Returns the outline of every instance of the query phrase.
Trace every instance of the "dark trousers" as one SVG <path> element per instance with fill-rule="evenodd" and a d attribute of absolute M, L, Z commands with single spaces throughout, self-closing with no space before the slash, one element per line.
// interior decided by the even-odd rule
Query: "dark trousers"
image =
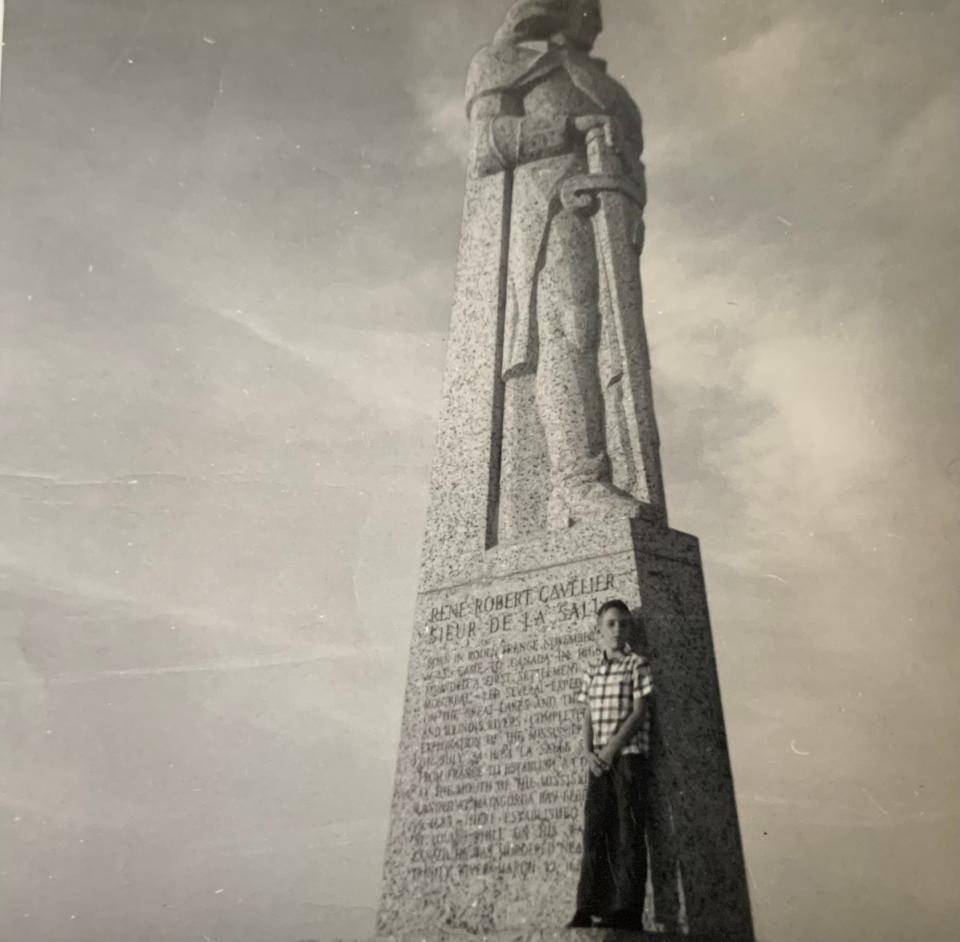
<path fill-rule="evenodd" d="M 639 755 L 621 755 L 616 760 L 611 771 L 598 777 L 589 772 L 584 814 L 583 853 L 576 905 L 578 913 L 603 917 L 625 917 L 639 922 L 644 908 L 647 862 L 644 832 L 644 816 L 647 787 L 647 758 Z"/>

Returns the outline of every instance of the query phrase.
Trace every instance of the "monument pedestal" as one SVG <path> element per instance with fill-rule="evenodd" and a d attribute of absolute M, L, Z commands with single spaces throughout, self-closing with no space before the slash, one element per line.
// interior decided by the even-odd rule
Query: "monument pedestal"
<path fill-rule="evenodd" d="M 475 942 L 478 938 L 486 942 L 640 942 L 651 939 L 651 934 L 617 929 L 543 929 L 529 927 L 483 934 L 479 936 L 460 932 L 447 932 L 437 931 L 421 933 L 407 933 L 402 935 L 378 936 L 374 942 Z M 708 938 L 685 935 L 656 933 L 656 942 L 726 942 L 719 937 Z"/>
<path fill-rule="evenodd" d="M 573 915 L 579 871 L 586 768 L 581 741 L 583 707 L 575 701 L 584 670 L 598 651 L 594 614 L 609 598 L 621 598 L 640 615 L 636 646 L 651 662 L 653 677 L 653 746 L 646 832 L 650 863 L 647 912 L 653 929 L 726 940 L 752 940 L 751 921 L 699 550 L 696 538 L 668 529 L 644 322 L 639 264 L 644 196 L 641 117 L 631 97 L 588 52 L 601 26 L 598 5 L 516 0 L 492 43 L 477 51 L 466 78 L 471 144 L 456 285 L 377 933 L 386 938 L 431 940 L 480 935 L 504 939 L 553 939 Z M 629 937 L 629 932 L 573 930 L 578 938 Z"/>
<path fill-rule="evenodd" d="M 636 645 L 650 660 L 654 679 L 654 748 L 648 830 L 651 881 L 647 908 L 652 922 L 729 940 L 752 938 L 738 826 L 697 540 L 654 521 L 622 519 L 543 533 L 541 540 L 491 548 L 418 594 L 378 928 L 383 936 L 431 939 L 449 931 L 508 938 L 545 938 L 572 917 L 579 871 L 586 767 L 581 755 L 582 706 L 575 701 L 586 665 L 598 652 L 594 614 L 605 600 L 622 597 L 640 616 Z"/>

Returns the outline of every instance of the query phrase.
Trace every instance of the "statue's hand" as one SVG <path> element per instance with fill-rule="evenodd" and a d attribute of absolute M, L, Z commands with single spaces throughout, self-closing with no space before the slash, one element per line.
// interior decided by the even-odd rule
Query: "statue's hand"
<path fill-rule="evenodd" d="M 619 151 L 623 137 L 621 126 L 617 120 L 610 115 L 600 114 L 575 116 L 572 122 L 575 130 L 586 137 L 595 129 L 602 129 L 607 146 L 614 151 Z"/>

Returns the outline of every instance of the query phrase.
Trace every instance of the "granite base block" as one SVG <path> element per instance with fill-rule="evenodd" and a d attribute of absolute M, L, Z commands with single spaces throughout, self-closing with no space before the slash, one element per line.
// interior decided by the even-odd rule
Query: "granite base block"
<path fill-rule="evenodd" d="M 545 929 L 522 928 L 514 930 L 502 931 L 486 934 L 452 933 L 439 932 L 407 933 L 400 935 L 379 936 L 370 940 L 337 940 L 337 942 L 741 942 L 731 936 L 697 936 L 674 934 L 639 932 L 619 929 Z"/>
<path fill-rule="evenodd" d="M 595 612 L 610 597 L 622 598 L 643 617 L 635 644 L 649 656 L 655 678 L 653 779 L 647 830 L 649 857 L 648 928 L 665 925 L 726 939 L 751 939 L 752 930 L 698 545 L 694 538 L 649 521 L 625 520 L 548 536 L 539 544 L 497 548 L 446 585 L 427 579 L 418 598 L 377 932 L 390 939 L 466 938 L 547 939 L 572 917 L 580 862 L 585 769 L 580 746 L 582 708 L 575 700 L 587 661 L 596 654 Z"/>

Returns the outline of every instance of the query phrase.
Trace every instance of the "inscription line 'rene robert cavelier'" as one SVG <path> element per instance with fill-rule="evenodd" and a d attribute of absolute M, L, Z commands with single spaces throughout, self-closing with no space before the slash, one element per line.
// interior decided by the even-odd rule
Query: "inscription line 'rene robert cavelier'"
<path fill-rule="evenodd" d="M 582 707 L 575 701 L 585 663 L 596 651 L 593 619 L 600 604 L 624 586 L 621 573 L 606 572 L 553 580 L 544 572 L 513 589 L 486 593 L 474 586 L 453 592 L 439 590 L 425 597 L 412 668 L 417 673 L 419 697 L 419 763 L 422 770 L 422 789 L 413 806 L 411 876 L 432 882 L 457 877 L 526 876 L 539 869 L 549 874 L 559 859 L 575 859 L 579 853 L 582 770 L 577 754 Z"/>

